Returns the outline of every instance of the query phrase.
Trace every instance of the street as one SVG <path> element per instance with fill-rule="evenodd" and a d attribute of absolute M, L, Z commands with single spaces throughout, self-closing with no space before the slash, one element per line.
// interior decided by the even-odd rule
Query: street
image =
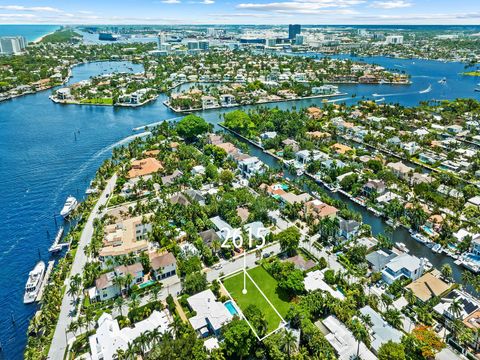
<path fill-rule="evenodd" d="M 117 177 L 115 173 L 109 181 L 92 211 L 82 232 L 79 242 L 75 258 L 74 258 L 70 274 L 65 281 L 66 288 L 60 310 L 60 313 L 51 345 L 49 350 L 48 359 L 55 360 L 63 360 L 65 351 L 67 344 L 67 329 L 72 320 L 72 302 L 73 298 L 68 294 L 68 290 L 71 277 L 77 274 L 82 274 L 84 266 L 88 259 L 84 251 L 85 246 L 90 242 L 94 231 L 93 224 L 95 219 L 102 217 L 99 213 L 99 208 L 107 203 L 109 195 L 113 192 Z"/>

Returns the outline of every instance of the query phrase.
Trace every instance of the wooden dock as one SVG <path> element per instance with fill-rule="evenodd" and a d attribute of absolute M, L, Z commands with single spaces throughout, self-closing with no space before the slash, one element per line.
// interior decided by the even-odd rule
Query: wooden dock
<path fill-rule="evenodd" d="M 35 300 L 35 301 L 39 302 L 42 299 L 45 286 L 48 284 L 51 272 L 53 269 L 55 261 L 54 260 L 50 260 L 52 261 L 49 261 L 47 267 L 44 277 L 42 281 L 41 287 Z"/>

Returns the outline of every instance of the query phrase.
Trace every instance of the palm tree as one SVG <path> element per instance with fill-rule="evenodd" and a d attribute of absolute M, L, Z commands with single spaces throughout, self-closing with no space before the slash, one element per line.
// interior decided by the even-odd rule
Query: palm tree
<path fill-rule="evenodd" d="M 416 303 L 416 297 L 415 295 L 411 289 L 407 289 L 409 290 L 406 290 L 404 296 L 408 303 L 408 304 L 413 305 Z"/>
<path fill-rule="evenodd" d="M 221 244 L 220 240 L 216 239 L 214 240 L 213 240 L 211 245 L 212 249 L 217 257 L 219 252 L 221 248 Z"/>
<path fill-rule="evenodd" d="M 451 268 L 450 264 L 446 263 L 441 267 L 441 273 L 442 275 L 445 279 L 450 280 L 453 274 L 452 268 Z"/>
<path fill-rule="evenodd" d="M 396 309 L 390 309 L 385 312 L 384 316 L 386 321 L 391 325 L 396 328 L 401 328 L 402 324 L 403 317 L 400 311 Z"/>
<path fill-rule="evenodd" d="M 132 294 L 130 298 L 131 299 L 130 304 L 130 310 L 133 311 L 134 311 L 139 307 L 140 303 L 140 299 L 138 295 L 139 294 Z"/>
<path fill-rule="evenodd" d="M 289 330 L 285 330 L 284 333 L 283 339 L 283 343 L 282 347 L 284 351 L 286 351 L 288 358 L 289 360 L 291 356 L 291 353 L 296 351 L 297 349 L 297 339 L 293 333 L 293 332 Z"/>
<path fill-rule="evenodd" d="M 122 309 L 125 302 L 124 298 L 120 296 L 115 299 L 114 305 L 120 313 L 120 314 L 123 318 L 123 314 Z"/>
<path fill-rule="evenodd" d="M 184 327 L 184 323 L 183 322 L 179 316 L 174 316 L 173 320 L 170 325 L 170 327 L 175 337 L 178 337 L 179 335 L 182 331 Z"/>
<path fill-rule="evenodd" d="M 72 334 L 75 335 L 76 330 L 77 332 L 78 326 L 78 325 L 76 321 L 71 321 L 69 325 L 68 326 L 67 331 Z"/>
<path fill-rule="evenodd" d="M 368 342 L 369 340 L 369 334 L 365 327 L 358 319 L 354 319 L 351 323 L 351 327 L 352 333 L 354 337 L 357 341 L 357 352 L 356 357 L 359 358 L 360 347 L 360 343 L 363 342 Z"/>
<path fill-rule="evenodd" d="M 453 299 L 448 309 L 454 318 L 454 319 L 458 319 L 461 316 L 462 306 L 459 300 L 457 299 Z"/>

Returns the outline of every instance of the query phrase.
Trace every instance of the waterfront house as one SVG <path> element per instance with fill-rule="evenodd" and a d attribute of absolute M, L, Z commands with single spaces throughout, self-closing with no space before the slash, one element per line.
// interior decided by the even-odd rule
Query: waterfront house
<path fill-rule="evenodd" d="M 410 178 L 410 183 L 415 186 L 423 183 L 432 183 L 434 180 L 435 179 L 431 176 L 427 174 L 421 173 L 413 173 Z"/>
<path fill-rule="evenodd" d="M 386 190 L 385 182 L 382 180 L 370 180 L 363 186 L 362 190 L 363 194 L 368 197 L 369 196 L 373 194 L 376 195 L 382 195 Z"/>
<path fill-rule="evenodd" d="M 445 293 L 450 287 L 450 285 L 439 278 L 438 270 L 426 273 L 416 280 L 406 286 L 406 290 L 407 289 L 411 290 L 418 300 L 419 300 L 423 303 L 425 303 L 434 297 L 438 297 Z"/>
<path fill-rule="evenodd" d="M 209 109 L 214 108 L 219 106 L 219 105 L 216 98 L 212 96 L 205 95 L 204 97 L 203 95 L 201 99 L 202 103 L 202 108 L 205 109 Z"/>
<path fill-rule="evenodd" d="M 374 310 L 369 306 L 366 306 L 360 309 L 361 314 L 365 316 L 369 316 L 372 324 L 369 328 L 371 336 L 371 347 L 376 354 L 378 354 L 378 351 L 382 345 L 390 341 L 397 343 L 400 343 L 403 336 L 402 332 L 394 328 L 390 325 L 383 319 L 379 313 Z"/>
<path fill-rule="evenodd" d="M 220 95 L 220 102 L 222 106 L 231 106 L 236 104 L 235 96 L 231 94 L 224 94 Z"/>
<path fill-rule="evenodd" d="M 419 151 L 419 150 L 421 147 L 415 142 L 410 142 L 406 143 L 402 143 L 400 147 L 408 154 L 411 156 L 412 155 Z"/>
<path fill-rule="evenodd" d="M 211 290 L 206 290 L 191 296 L 186 300 L 190 309 L 195 315 L 189 318 L 189 322 L 193 328 L 200 336 L 205 337 L 211 334 L 218 336 L 222 327 L 232 320 L 233 316 L 224 304 L 217 301 L 215 296 Z"/>
<path fill-rule="evenodd" d="M 285 147 L 289 146 L 294 152 L 298 152 L 299 150 L 299 146 L 297 142 L 295 140 L 291 139 L 286 139 L 282 141 L 282 145 Z"/>
<path fill-rule="evenodd" d="M 131 162 L 131 168 L 128 172 L 127 178 L 131 179 L 137 177 L 149 175 L 159 171 L 163 170 L 162 164 L 155 158 L 150 157 L 145 159 L 133 160 Z"/>
<path fill-rule="evenodd" d="M 176 258 L 171 252 L 161 253 L 152 252 L 154 253 L 149 253 L 149 257 L 150 263 L 154 276 L 154 278 L 158 280 L 162 280 L 172 276 L 176 274 Z"/>
<path fill-rule="evenodd" d="M 401 161 L 393 163 L 393 162 L 387 164 L 387 167 L 399 178 L 403 180 L 407 180 L 414 171 L 414 169 L 404 164 Z"/>
<path fill-rule="evenodd" d="M 366 255 L 366 260 L 373 272 L 378 272 L 382 271 L 389 262 L 398 255 L 390 250 L 386 249 L 381 249 L 370 253 Z"/>
<path fill-rule="evenodd" d="M 356 236 L 360 228 L 361 225 L 362 224 L 354 220 L 346 220 L 342 218 L 339 218 L 339 236 L 349 240 L 355 236 Z"/>
<path fill-rule="evenodd" d="M 261 134 L 260 133 L 260 138 L 263 140 L 273 139 L 277 136 L 277 132 L 273 131 L 269 131 L 271 132 L 265 132 Z"/>
<path fill-rule="evenodd" d="M 143 267 L 141 263 L 136 263 L 131 265 L 123 265 L 115 267 L 114 270 L 103 274 L 98 277 L 95 282 L 95 287 L 89 290 L 90 301 L 105 301 L 111 299 L 120 295 L 124 289 L 119 286 L 114 279 L 122 277 L 123 279 L 129 274 L 133 280 L 126 287 L 131 287 L 134 285 L 142 283 L 144 278 Z"/>
<path fill-rule="evenodd" d="M 335 218 L 338 211 L 338 209 L 323 202 L 317 199 L 315 199 L 305 203 L 304 207 L 305 215 L 308 217 L 312 217 L 315 219 L 322 219 L 327 217 L 332 219 Z"/>
<path fill-rule="evenodd" d="M 263 173 L 266 166 L 263 162 L 256 157 L 248 157 L 247 159 L 241 160 L 238 164 L 239 169 L 243 177 L 247 178 L 248 179 L 255 175 L 255 174 L 259 174 Z"/>
<path fill-rule="evenodd" d="M 332 150 L 339 154 L 343 155 L 353 150 L 352 148 L 346 145 L 338 143 L 336 143 L 331 146 Z"/>
<path fill-rule="evenodd" d="M 471 314 L 479 310 L 480 310 L 480 301 L 476 298 L 469 294 L 459 289 L 455 289 L 449 293 L 444 297 L 441 298 L 438 304 L 434 306 L 433 310 L 440 315 L 450 320 L 458 319 L 463 320 L 467 318 Z M 460 308 L 457 314 L 452 313 L 452 309 L 451 305 L 454 300 L 460 304 Z"/>
<path fill-rule="evenodd" d="M 358 343 L 350 330 L 334 316 L 330 315 L 319 324 L 317 325 L 322 331 L 326 339 L 334 349 L 336 354 L 336 358 L 340 360 L 349 360 L 356 357 L 357 353 L 357 349 L 359 349 L 358 354 L 361 360 L 376 360 L 377 358 L 368 348 L 363 342 Z"/>
<path fill-rule="evenodd" d="M 423 259 L 420 259 L 415 256 L 404 253 L 392 259 L 387 263 L 382 271 L 382 279 L 388 284 L 392 284 L 396 280 L 404 278 L 415 280 L 422 276 L 424 271 L 424 267 L 425 263 Z"/>
<path fill-rule="evenodd" d="M 296 161 L 301 164 L 305 165 L 310 162 L 319 160 L 328 159 L 328 155 L 320 151 L 316 150 L 300 150 L 302 151 L 297 151 L 295 155 L 296 157 Z"/>
<path fill-rule="evenodd" d="M 105 264 L 106 260 L 111 259 L 115 262 L 115 259 L 120 256 L 132 254 L 138 254 L 148 249 L 148 243 L 146 239 L 153 228 L 150 223 L 143 223 L 144 218 L 148 218 L 150 214 L 143 216 L 139 216 L 123 220 L 115 224 L 106 225 L 102 249 L 99 252 L 99 259 Z"/>
<path fill-rule="evenodd" d="M 111 314 L 104 312 L 97 321 L 98 326 L 95 333 L 88 338 L 90 349 L 90 354 L 89 359 L 94 360 L 110 360 L 117 359 L 119 350 L 126 351 L 129 345 L 137 338 L 148 331 L 158 330 L 161 334 L 165 333 L 169 330 L 172 319 L 167 309 L 160 311 L 154 310 L 149 317 L 131 326 L 127 326 L 121 329 L 117 321 Z"/>

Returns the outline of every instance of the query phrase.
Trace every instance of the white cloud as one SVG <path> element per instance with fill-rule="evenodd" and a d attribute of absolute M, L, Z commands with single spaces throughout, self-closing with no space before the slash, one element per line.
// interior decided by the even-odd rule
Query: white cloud
<path fill-rule="evenodd" d="M 176 4 L 180 3 L 180 0 L 162 0 L 161 2 L 165 4 Z"/>
<path fill-rule="evenodd" d="M 39 12 L 47 12 L 60 13 L 63 11 L 57 8 L 40 6 L 29 7 L 17 5 L 0 5 L 0 9 L 3 10 L 18 11 Z"/>
<path fill-rule="evenodd" d="M 237 5 L 237 8 L 261 11 L 269 11 L 279 13 L 320 14 L 322 9 L 331 8 L 347 8 L 364 3 L 364 0 L 294 0 L 292 1 L 288 1 L 265 3 L 242 3 Z M 347 13 L 353 13 L 353 11 L 349 12 Z"/>
<path fill-rule="evenodd" d="M 389 9 L 404 8 L 411 7 L 413 4 L 410 2 L 403 0 L 394 0 L 392 1 L 374 1 L 370 6 L 370 7 L 384 9 Z"/>

